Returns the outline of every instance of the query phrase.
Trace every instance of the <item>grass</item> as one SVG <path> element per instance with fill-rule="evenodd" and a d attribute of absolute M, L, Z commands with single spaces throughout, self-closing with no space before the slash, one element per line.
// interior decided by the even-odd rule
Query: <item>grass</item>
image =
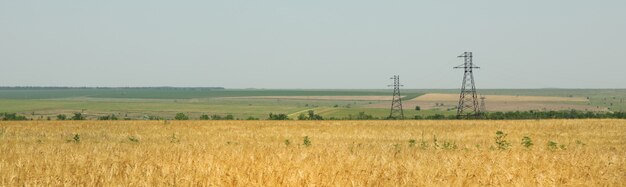
<path fill-rule="evenodd" d="M 121 186 L 163 186 L 167 185 L 186 186 L 304 186 L 308 185 L 333 186 L 489 186 L 625 186 L 626 179 L 626 120 L 531 120 L 526 121 L 228 121 L 171 121 L 167 125 L 160 121 L 50 121 L 0 122 L 3 133 L 0 142 L 0 186 Z M 511 144 L 504 150 L 497 149 L 496 131 L 501 131 L 499 138 Z M 530 137 L 536 146 L 528 147 L 522 145 L 524 137 Z"/>

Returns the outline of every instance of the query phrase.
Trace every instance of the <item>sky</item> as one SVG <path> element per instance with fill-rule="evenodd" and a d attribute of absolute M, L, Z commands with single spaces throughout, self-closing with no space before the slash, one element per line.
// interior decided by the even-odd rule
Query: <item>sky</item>
<path fill-rule="evenodd" d="M 318 0 L 314 1 L 282 0 L 212 0 L 182 1 L 160 0 L 117 0 L 95 1 L 61 0 L 52 1 L 34 0 L 0 0 L 0 86 L 100 86 L 104 87 L 149 86 L 203 87 L 218 86 L 230 88 L 369 89 L 384 89 L 391 83 L 390 76 L 399 75 L 404 88 L 457 88 L 461 86 L 463 71 L 452 68 L 464 62 L 457 56 L 466 51 L 474 52 L 474 63 L 482 68 L 475 71 L 476 87 L 481 88 L 626 88 L 626 1 L 622 0 L 532 0 L 522 1 L 468 0 L 448 1 L 426 0 L 422 1 Z"/>

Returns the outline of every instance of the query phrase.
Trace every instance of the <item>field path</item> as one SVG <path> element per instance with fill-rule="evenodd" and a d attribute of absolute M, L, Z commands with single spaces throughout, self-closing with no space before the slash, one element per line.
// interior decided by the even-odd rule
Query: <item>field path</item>
<path fill-rule="evenodd" d="M 289 114 L 288 115 L 289 118 L 294 118 L 301 114 L 302 113 L 309 112 L 307 111 L 311 110 L 315 111 L 316 114 L 319 114 L 327 112 L 334 110 L 335 110 L 335 108 L 321 107 L 315 107 L 317 108 L 312 108 L 303 110 Z"/>

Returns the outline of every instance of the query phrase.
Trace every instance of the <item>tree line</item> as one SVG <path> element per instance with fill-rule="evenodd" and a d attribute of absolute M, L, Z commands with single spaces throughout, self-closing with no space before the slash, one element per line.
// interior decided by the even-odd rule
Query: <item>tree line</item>
<path fill-rule="evenodd" d="M 480 117 L 474 119 L 493 120 L 516 120 L 539 119 L 626 119 L 626 112 L 596 112 L 571 110 L 569 111 L 523 111 L 501 112 L 494 112 L 482 113 Z M 407 117 L 403 119 L 395 119 L 376 117 L 370 114 L 364 112 L 360 112 L 354 115 L 350 114 L 344 117 L 329 117 L 327 118 L 315 113 L 312 109 L 305 113 L 301 113 L 294 119 L 290 118 L 287 114 L 279 114 L 271 113 L 265 118 L 248 117 L 243 119 L 237 118 L 230 114 L 223 116 L 215 114 L 210 116 L 206 114 L 200 116 L 197 120 L 457 120 L 457 115 L 449 115 L 437 114 L 426 116 L 417 115 L 412 117 Z M 5 121 L 15 121 L 34 120 L 22 115 L 14 113 L 0 113 L 0 120 Z M 186 113 L 178 113 L 172 118 L 167 118 L 156 116 L 147 116 L 142 119 L 146 120 L 166 120 L 170 119 L 177 120 L 193 120 Z M 86 116 L 82 113 L 77 112 L 70 116 L 63 114 L 56 115 L 56 120 L 87 120 Z M 132 120 L 128 117 L 120 118 L 112 114 L 98 117 L 95 120 Z M 46 120 L 53 120 L 49 116 Z"/>

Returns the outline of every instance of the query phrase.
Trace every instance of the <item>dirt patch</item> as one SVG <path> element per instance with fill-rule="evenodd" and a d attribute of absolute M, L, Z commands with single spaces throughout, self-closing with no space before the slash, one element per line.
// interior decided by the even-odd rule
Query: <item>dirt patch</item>
<path fill-rule="evenodd" d="M 485 98 L 490 101 L 497 102 L 585 102 L 589 101 L 585 98 L 579 97 L 559 97 L 537 96 L 523 96 L 501 95 L 485 95 Z M 412 100 L 419 101 L 436 101 L 441 102 L 452 101 L 457 102 L 459 99 L 459 94 L 425 94 L 425 95 L 418 97 Z"/>
<path fill-rule="evenodd" d="M 574 97 L 558 97 L 536 96 L 522 96 L 500 95 L 485 95 L 485 105 L 488 111 L 522 111 L 535 110 L 539 111 L 562 110 L 598 111 L 608 111 L 607 108 L 588 105 L 588 101 L 586 98 Z M 412 109 L 419 105 L 421 109 L 429 110 L 427 109 L 454 110 L 458 104 L 459 96 L 458 94 L 426 94 L 411 100 L 403 101 L 403 107 L 407 109 Z M 368 108 L 387 108 L 389 107 L 387 103 L 375 104 L 367 105 Z"/>

